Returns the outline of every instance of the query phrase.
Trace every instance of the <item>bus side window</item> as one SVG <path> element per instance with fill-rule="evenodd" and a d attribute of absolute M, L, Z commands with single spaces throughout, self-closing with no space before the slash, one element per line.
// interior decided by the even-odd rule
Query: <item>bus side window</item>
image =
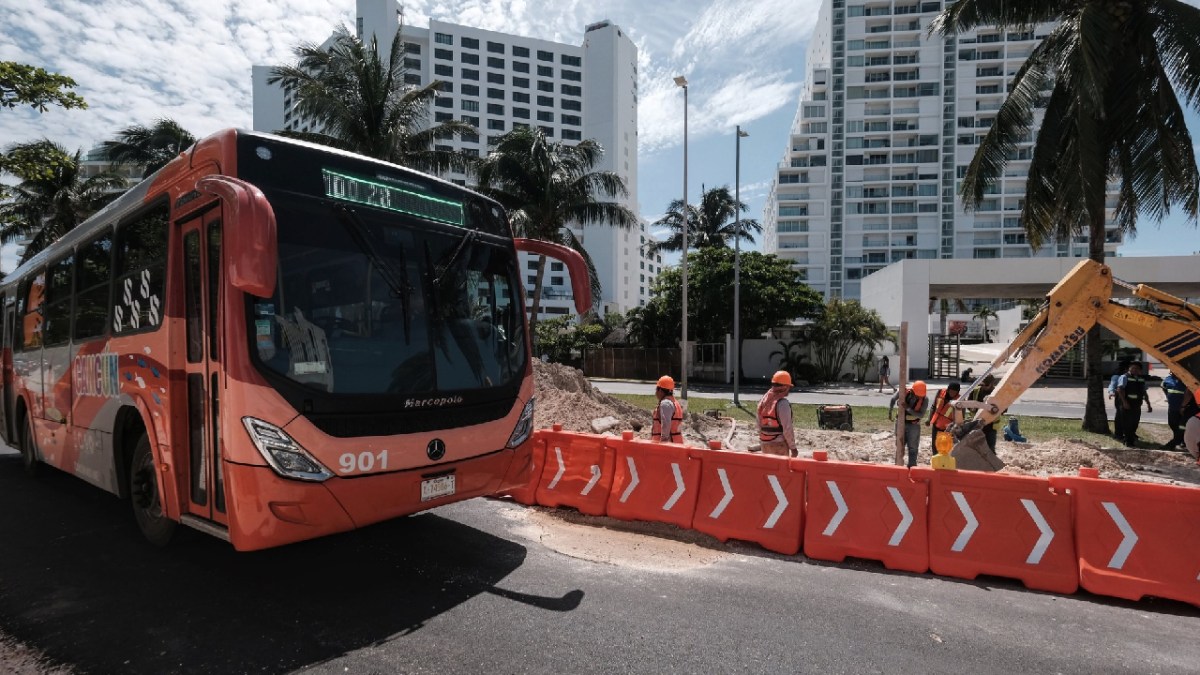
<path fill-rule="evenodd" d="M 74 265 L 74 255 L 69 255 L 49 264 L 47 271 L 47 280 L 44 317 L 43 344 L 48 347 L 64 344 L 69 341 L 71 333 L 73 271 Z"/>
<path fill-rule="evenodd" d="M 117 236 L 115 263 L 116 271 L 115 278 L 116 286 L 112 295 L 112 322 L 114 335 L 155 328 L 161 323 L 165 310 L 164 294 L 165 264 L 167 257 L 168 208 L 164 203 L 119 226 Z"/>
<path fill-rule="evenodd" d="M 38 349 L 42 346 L 44 323 L 44 303 L 46 272 L 44 268 L 23 285 L 24 291 L 23 295 L 25 308 L 23 316 L 22 349 Z"/>
<path fill-rule="evenodd" d="M 75 340 L 80 341 L 106 335 L 108 325 L 109 291 L 111 284 L 113 232 L 110 228 L 99 237 L 79 246 L 77 250 L 75 314 L 73 334 Z"/>

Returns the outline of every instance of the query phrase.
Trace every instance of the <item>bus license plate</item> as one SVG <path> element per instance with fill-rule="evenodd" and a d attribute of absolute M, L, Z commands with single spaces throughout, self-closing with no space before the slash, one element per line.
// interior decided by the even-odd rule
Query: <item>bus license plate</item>
<path fill-rule="evenodd" d="M 421 482 L 421 501 L 427 501 L 438 498 L 455 494 L 456 488 L 455 475 L 452 474 L 424 480 Z"/>

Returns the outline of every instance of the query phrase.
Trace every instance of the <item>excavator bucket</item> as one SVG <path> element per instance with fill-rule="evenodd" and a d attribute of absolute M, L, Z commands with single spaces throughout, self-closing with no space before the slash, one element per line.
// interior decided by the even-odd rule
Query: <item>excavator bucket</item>
<path fill-rule="evenodd" d="M 962 470 L 987 471 L 994 472 L 1004 468 L 1005 464 L 990 450 L 982 430 L 974 429 L 957 442 L 951 452 L 951 456 L 955 459 L 957 469 Z"/>

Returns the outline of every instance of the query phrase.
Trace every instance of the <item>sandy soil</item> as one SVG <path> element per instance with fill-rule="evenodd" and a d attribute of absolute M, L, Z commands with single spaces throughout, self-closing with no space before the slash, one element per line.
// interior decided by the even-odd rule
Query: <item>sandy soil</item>
<path fill-rule="evenodd" d="M 50 665 L 43 655 L 17 642 L 0 631 L 0 670 L 11 675 L 70 675 L 73 671 L 67 667 Z"/>
<path fill-rule="evenodd" d="M 997 455 L 1008 465 L 1002 472 L 1021 475 L 1075 475 L 1081 466 L 1097 468 L 1102 478 L 1200 486 L 1200 467 L 1185 453 L 1120 447 L 1104 448 L 1079 440 L 1063 440 L 1029 444 L 1012 443 L 1000 439 L 997 445 Z M 608 416 L 616 417 L 620 424 L 607 432 L 617 436 L 622 430 L 633 430 L 638 438 L 649 438 L 651 416 L 649 412 L 598 391 L 578 369 L 535 361 L 536 427 L 542 428 L 558 422 L 568 431 L 592 432 L 592 420 Z M 826 450 L 831 460 L 879 463 L 893 463 L 895 454 L 895 436 L 889 432 L 873 433 L 796 429 L 796 440 L 802 456 L 810 455 L 813 450 Z M 705 447 L 709 440 L 721 440 L 724 450 L 741 451 L 758 442 L 757 435 L 747 424 L 739 422 L 731 437 L 730 432 L 732 421 L 689 413 L 685 417 L 683 428 L 684 440 L 690 445 Z M 922 445 L 918 458 L 919 465 L 928 466 L 931 454 L 928 434 L 923 428 Z"/>

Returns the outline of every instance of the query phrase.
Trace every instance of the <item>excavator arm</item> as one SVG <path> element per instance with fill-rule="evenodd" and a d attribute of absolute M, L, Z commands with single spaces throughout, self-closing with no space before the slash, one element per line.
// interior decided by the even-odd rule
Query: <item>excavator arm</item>
<path fill-rule="evenodd" d="M 988 449 L 982 434 L 977 428 L 995 421 L 1018 397 L 1048 371 L 1062 356 L 1083 339 L 1089 329 L 1098 322 L 1165 364 L 1192 390 L 1200 386 L 1200 307 L 1145 285 L 1132 285 L 1113 279 L 1110 268 L 1094 261 L 1084 259 L 1047 294 L 1042 310 L 977 379 L 967 387 L 955 404 L 956 409 L 977 409 L 976 417 L 956 432 L 961 438 L 952 451 L 959 469 L 996 470 L 1004 466 Z M 970 391 L 977 387 L 985 376 L 1014 357 L 1018 358 L 990 395 L 982 402 L 966 400 Z M 1134 296 L 1151 301 L 1161 312 L 1153 313 L 1116 303 L 1111 298 L 1114 282 L 1129 289 Z"/>

